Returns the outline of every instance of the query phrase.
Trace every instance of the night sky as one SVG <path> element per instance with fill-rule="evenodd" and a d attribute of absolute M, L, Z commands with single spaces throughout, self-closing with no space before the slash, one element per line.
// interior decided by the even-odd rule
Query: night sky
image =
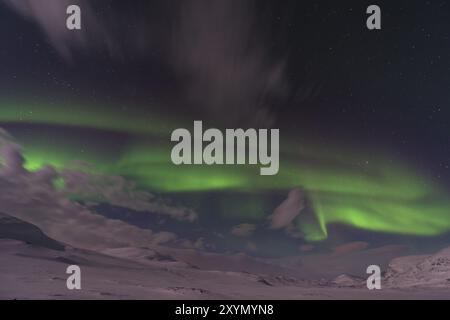
<path fill-rule="evenodd" d="M 36 171 L 48 164 L 61 172 L 81 161 L 89 165 L 89 172 L 109 176 L 120 176 L 135 184 L 137 189 L 157 195 L 169 203 L 192 209 L 199 217 L 192 222 L 183 222 L 131 210 L 105 200 L 89 206 L 91 195 L 79 194 L 72 198 L 99 214 L 145 228 L 175 232 L 179 238 L 203 244 L 207 249 L 246 251 L 256 254 L 291 254 L 307 244 L 322 248 L 353 241 L 365 241 L 370 245 L 407 243 L 418 250 L 445 246 L 450 238 L 450 143 L 449 139 L 450 45 L 450 4 L 445 1 L 248 1 L 118 1 L 0 0 L 0 125 L 21 145 L 27 171 Z M 280 172 L 275 176 L 259 176 L 259 168 L 249 166 L 174 166 L 170 160 L 170 133 L 181 126 L 192 130 L 193 120 L 202 120 L 205 126 L 223 128 L 280 128 Z M 304 208 L 296 218 L 279 226 L 274 225 L 274 211 L 289 195 L 288 202 L 304 201 Z M 67 4 L 79 4 L 82 11 L 82 31 L 68 31 L 65 26 Z M 382 12 L 382 30 L 369 31 L 366 27 L 366 8 L 371 4 L 380 5 Z"/>

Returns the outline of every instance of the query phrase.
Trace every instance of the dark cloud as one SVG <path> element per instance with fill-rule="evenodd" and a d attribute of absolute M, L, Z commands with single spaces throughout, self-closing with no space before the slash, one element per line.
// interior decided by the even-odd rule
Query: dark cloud
<path fill-rule="evenodd" d="M 256 229 L 256 226 L 253 224 L 243 223 L 245 224 L 241 224 L 234 226 L 231 230 L 231 234 L 232 234 L 239 237 L 246 237 L 251 236 Z"/>
<path fill-rule="evenodd" d="M 367 242 L 357 241 L 356 242 L 352 242 L 343 244 L 335 247 L 333 249 L 333 254 L 338 255 L 348 254 L 349 253 L 363 250 L 367 248 L 369 244 Z"/>
<path fill-rule="evenodd" d="M 303 244 L 299 246 L 299 251 L 302 252 L 309 252 L 313 250 L 314 250 L 315 246 L 310 244 Z"/>

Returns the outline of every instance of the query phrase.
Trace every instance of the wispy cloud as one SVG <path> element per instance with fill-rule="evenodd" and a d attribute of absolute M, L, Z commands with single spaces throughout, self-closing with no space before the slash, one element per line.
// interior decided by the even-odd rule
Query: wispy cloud
<path fill-rule="evenodd" d="M 275 60 L 271 57 L 263 35 L 257 29 L 255 15 L 255 2 L 245 1 L 197 0 L 182 2 L 172 37 L 171 54 L 174 66 L 183 77 L 188 80 L 187 96 L 193 103 L 217 118 L 228 124 L 249 123 L 264 125 L 270 125 L 274 117 L 270 114 L 269 102 L 271 97 L 282 95 L 286 92 L 286 79 L 284 71 L 285 63 L 283 59 Z"/>
<path fill-rule="evenodd" d="M 273 214 L 269 217 L 270 221 L 270 227 L 273 229 L 281 229 L 286 228 L 292 225 L 293 221 L 297 218 L 301 211 L 304 207 L 304 196 L 300 189 L 294 189 L 289 192 L 288 197 L 274 210 Z"/>
<path fill-rule="evenodd" d="M 70 196 L 74 196 L 95 201 L 108 203 L 112 205 L 130 209 L 135 211 L 146 212 L 150 212 L 165 215 L 181 221 L 193 221 L 197 219 L 197 213 L 189 208 L 168 205 L 161 199 L 146 191 L 137 190 L 134 184 L 121 176 L 107 175 L 71 169 L 63 169 L 60 174 L 64 181 L 64 191 Z"/>
<path fill-rule="evenodd" d="M 74 49 L 83 49 L 85 50 L 94 46 L 105 46 L 112 53 L 114 48 L 112 38 L 103 24 L 95 15 L 91 5 L 89 1 L 83 0 L 0 0 L 2 2 L 25 18 L 35 23 L 44 33 L 50 43 L 64 59 L 71 61 Z M 67 13 L 66 12 L 68 6 L 73 4 L 78 5 L 82 8 L 82 30 L 72 31 L 68 30 L 66 26 Z"/>

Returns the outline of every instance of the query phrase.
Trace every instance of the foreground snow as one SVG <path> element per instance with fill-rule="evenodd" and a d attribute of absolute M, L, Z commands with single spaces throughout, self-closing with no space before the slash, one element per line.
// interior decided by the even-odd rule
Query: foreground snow
<path fill-rule="evenodd" d="M 261 275 L 240 272 L 201 270 L 190 267 L 173 265 L 164 267 L 160 261 L 153 266 L 149 263 L 141 263 L 76 249 L 61 251 L 31 245 L 15 240 L 0 240 L 0 299 L 393 299 L 450 298 L 450 290 L 443 288 L 419 288 L 401 289 L 390 288 L 372 292 L 362 287 L 348 287 L 322 281 L 308 281 L 271 275 Z M 66 288 L 66 276 L 65 271 L 68 264 L 78 264 L 82 270 L 82 289 L 71 291 Z"/>
<path fill-rule="evenodd" d="M 388 266 L 382 282 L 382 290 L 369 291 L 366 287 L 364 278 L 339 273 L 342 268 L 342 260 L 328 260 L 324 257 L 310 261 L 291 260 L 277 261 L 250 257 L 244 254 L 215 254 L 191 250 L 162 247 L 142 248 L 119 248 L 96 252 L 72 248 L 49 238 L 34 226 L 15 218 L 0 214 L 0 299 L 450 299 L 450 248 L 429 256 L 412 256 L 393 259 Z M 70 291 L 66 287 L 66 268 L 73 264 L 80 266 L 82 274 L 82 289 Z M 341 262 L 332 273 L 329 267 L 333 263 Z M 329 265 L 325 263 L 319 261 L 328 261 Z"/>

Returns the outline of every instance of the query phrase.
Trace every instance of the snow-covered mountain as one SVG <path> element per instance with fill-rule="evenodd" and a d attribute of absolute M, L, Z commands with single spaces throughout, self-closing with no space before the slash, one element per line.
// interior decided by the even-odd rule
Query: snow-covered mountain
<path fill-rule="evenodd" d="M 385 280 L 384 280 L 389 287 L 427 287 L 450 288 L 450 246 L 432 255 L 426 255 L 399 257 L 391 261 L 386 272 Z"/>
<path fill-rule="evenodd" d="M 54 240 L 45 235 L 40 229 L 35 226 L 31 224 L 5 214 L 0 213 L 0 239 L 9 239 L 22 241 L 26 243 L 56 250 L 63 250 L 65 246 L 57 241 Z"/>

